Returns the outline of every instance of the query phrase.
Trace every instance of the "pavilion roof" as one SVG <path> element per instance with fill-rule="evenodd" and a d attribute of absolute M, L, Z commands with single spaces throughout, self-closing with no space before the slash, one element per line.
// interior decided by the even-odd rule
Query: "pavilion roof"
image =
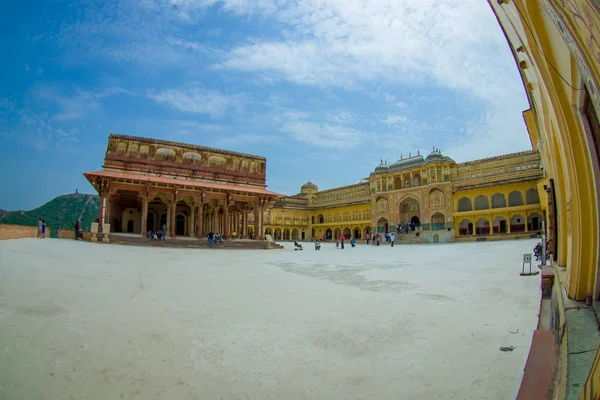
<path fill-rule="evenodd" d="M 86 172 L 84 175 L 92 185 L 97 177 L 107 178 L 130 181 L 133 183 L 156 183 L 177 186 L 182 186 L 207 189 L 244 192 L 261 195 L 267 195 L 277 197 L 283 197 L 284 195 L 260 187 L 246 186 L 231 184 L 209 182 L 171 177 L 166 177 L 147 175 L 135 173 L 114 171 L 100 170 L 101 171 Z"/>

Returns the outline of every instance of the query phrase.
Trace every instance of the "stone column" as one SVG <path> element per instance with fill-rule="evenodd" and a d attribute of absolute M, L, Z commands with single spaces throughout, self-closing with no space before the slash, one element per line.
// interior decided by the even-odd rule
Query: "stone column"
<path fill-rule="evenodd" d="M 256 240 L 258 240 L 259 232 L 259 217 L 260 215 L 258 203 L 254 205 L 254 233 L 253 238 Z"/>
<path fill-rule="evenodd" d="M 525 214 L 524 222 L 525 230 L 526 233 L 529 232 L 528 225 L 528 219 L 526 211 L 524 214 Z"/>
<path fill-rule="evenodd" d="M 246 209 L 244 209 L 242 215 L 242 236 L 243 238 L 247 238 L 248 236 L 248 210 Z"/>
<path fill-rule="evenodd" d="M 140 196 L 142 200 L 142 204 L 141 223 L 141 236 L 145 236 L 147 232 L 147 227 L 148 205 L 149 201 L 148 199 L 148 195 L 145 193 L 140 193 Z"/>
<path fill-rule="evenodd" d="M 203 224 L 203 204 L 201 200 L 198 204 L 197 219 L 197 226 L 196 237 L 200 239 L 201 238 L 203 237 L 203 231 L 204 233 Z"/>
<path fill-rule="evenodd" d="M 171 209 L 171 237 L 174 238 L 176 237 L 176 207 L 177 199 L 174 200 Z"/>
<path fill-rule="evenodd" d="M 224 230 L 223 235 L 225 239 L 229 239 L 231 234 L 230 228 L 231 228 L 230 220 L 229 201 L 227 200 L 225 201 L 223 219 Z"/>
<path fill-rule="evenodd" d="M 190 214 L 188 224 L 188 236 L 193 237 L 195 237 L 195 223 L 196 225 L 195 211 L 196 205 L 194 201 L 192 201 L 192 203 L 190 207 Z"/>

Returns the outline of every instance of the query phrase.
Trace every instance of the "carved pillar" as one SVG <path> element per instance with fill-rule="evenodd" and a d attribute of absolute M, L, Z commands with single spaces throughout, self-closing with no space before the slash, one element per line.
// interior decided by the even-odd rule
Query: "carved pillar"
<path fill-rule="evenodd" d="M 198 238 L 202 238 L 203 236 L 204 229 L 203 228 L 203 208 L 204 204 L 201 197 L 198 203 L 197 218 L 197 223 L 196 221 L 197 226 L 196 237 Z"/>
<path fill-rule="evenodd" d="M 259 215 L 260 217 L 259 206 L 257 202 L 254 206 L 254 233 L 253 238 L 256 240 L 260 239 L 259 238 L 259 231 L 260 233 L 259 226 Z"/>
<path fill-rule="evenodd" d="M 527 212 L 523 213 L 525 214 L 524 223 L 525 227 L 525 231 L 526 233 L 529 232 L 528 225 L 528 221 Z"/>
<path fill-rule="evenodd" d="M 243 238 L 247 238 L 248 236 L 248 215 L 249 211 L 248 209 L 244 209 L 242 215 L 242 236 Z"/>
<path fill-rule="evenodd" d="M 141 235 L 144 236 L 147 234 L 147 225 L 148 207 L 149 199 L 148 201 L 148 196 L 147 192 L 144 192 L 139 194 L 140 199 L 141 197 L 142 202 L 141 223 Z"/>
<path fill-rule="evenodd" d="M 190 214 L 188 222 L 188 236 L 193 237 L 195 237 L 195 233 L 196 231 L 195 226 L 196 222 L 195 213 L 196 205 L 195 201 L 192 201 L 192 203 L 190 207 Z"/>
<path fill-rule="evenodd" d="M 170 233 L 171 231 L 171 237 L 174 238 L 176 237 L 176 212 L 177 198 L 178 197 L 174 196 L 174 200 L 171 209 L 171 228 Z"/>
<path fill-rule="evenodd" d="M 225 199 L 224 207 L 223 220 L 223 224 L 224 228 L 223 235 L 225 239 L 229 239 L 231 235 L 230 210 L 230 202 L 229 197 Z"/>

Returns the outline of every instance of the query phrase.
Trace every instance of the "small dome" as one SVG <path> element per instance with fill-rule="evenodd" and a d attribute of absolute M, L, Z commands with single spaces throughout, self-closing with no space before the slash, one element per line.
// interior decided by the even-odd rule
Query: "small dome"
<path fill-rule="evenodd" d="M 308 182 L 301 186 L 301 193 L 317 192 L 318 190 L 318 186 L 313 183 L 309 180 Z"/>
<path fill-rule="evenodd" d="M 383 162 L 383 159 L 380 164 L 375 168 L 375 172 L 381 172 L 388 171 L 390 166 Z"/>
<path fill-rule="evenodd" d="M 426 161 L 428 162 L 432 162 L 438 159 L 444 158 L 444 157 L 441 152 L 437 149 L 434 148 L 432 152 L 427 156 Z"/>

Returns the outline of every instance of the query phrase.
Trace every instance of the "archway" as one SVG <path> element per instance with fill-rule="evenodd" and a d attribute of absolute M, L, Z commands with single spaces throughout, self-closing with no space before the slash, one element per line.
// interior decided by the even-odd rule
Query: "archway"
<path fill-rule="evenodd" d="M 274 231 L 274 239 L 277 240 L 281 240 L 281 230 L 278 228 L 277 227 Z"/>
<path fill-rule="evenodd" d="M 338 228 L 337 227 L 334 231 L 334 237 L 336 240 L 340 238 L 341 236 L 341 230 Z"/>
<path fill-rule="evenodd" d="M 472 211 L 472 204 L 471 199 L 466 197 L 463 197 L 459 199 L 458 204 L 458 210 L 459 212 L 466 211 Z"/>
<path fill-rule="evenodd" d="M 252 227 L 248 227 L 248 234 L 251 239 L 254 238 L 254 232 Z"/>
<path fill-rule="evenodd" d="M 433 237 L 433 242 L 435 243 L 439 243 L 439 236 L 438 234 L 434 234 Z"/>
<path fill-rule="evenodd" d="M 367 227 L 363 229 L 364 236 L 362 237 L 367 237 L 368 234 L 369 236 L 371 232 L 371 228 L 369 227 Z"/>
<path fill-rule="evenodd" d="M 361 232 L 360 228 L 356 227 L 353 230 L 353 236 L 356 240 L 361 239 Z"/>
<path fill-rule="evenodd" d="M 527 190 L 526 195 L 526 204 L 539 204 L 540 202 L 539 196 L 538 194 L 538 190 L 534 188 L 531 188 Z"/>
<path fill-rule="evenodd" d="M 537 231 L 541 230 L 541 227 L 542 217 L 539 213 L 535 212 L 528 216 L 527 221 L 528 230 L 531 231 Z"/>
<path fill-rule="evenodd" d="M 516 214 L 511 217 L 510 222 L 510 229 L 511 233 L 522 232 L 526 231 L 525 230 L 525 221 L 522 215 L 518 214 Z"/>
<path fill-rule="evenodd" d="M 299 233 L 298 229 L 293 229 L 292 232 L 292 240 L 299 240 Z"/>
<path fill-rule="evenodd" d="M 489 202 L 487 196 L 481 195 L 480 195 L 475 198 L 474 206 L 475 204 L 475 210 L 482 210 L 489 209 Z"/>
<path fill-rule="evenodd" d="M 506 199 L 504 194 L 502 193 L 495 193 L 492 197 L 492 208 L 502 208 L 506 207 Z"/>
<path fill-rule="evenodd" d="M 378 220 L 377 227 L 377 232 L 380 233 L 384 233 L 388 231 L 388 221 L 386 218 L 382 217 Z"/>
<path fill-rule="evenodd" d="M 181 236 L 185 235 L 185 216 L 181 214 L 180 214 L 176 216 L 176 235 L 180 235 Z"/>
<path fill-rule="evenodd" d="M 156 227 L 154 226 L 155 222 L 155 216 L 154 212 L 150 211 L 148 213 L 146 225 L 146 228 L 148 231 L 152 231 L 156 230 Z"/>
<path fill-rule="evenodd" d="M 329 228 L 328 228 L 325 233 L 325 239 L 327 240 L 331 240 L 333 236 L 333 233 L 331 229 Z"/>
<path fill-rule="evenodd" d="M 475 227 L 476 231 L 476 235 L 480 236 L 483 235 L 488 235 L 490 232 L 490 225 L 488 219 L 484 218 L 481 218 L 476 221 Z"/>
<path fill-rule="evenodd" d="M 134 233 L 134 221 L 132 220 L 128 220 L 127 225 L 127 233 Z"/>
<path fill-rule="evenodd" d="M 467 219 L 465 219 L 460 222 L 459 227 L 459 235 L 472 235 L 473 233 L 473 225 L 471 221 Z"/>
<path fill-rule="evenodd" d="M 342 233 L 345 239 L 349 239 L 350 235 L 351 237 L 351 232 L 350 228 L 346 227 L 346 229 L 345 227 Z"/>
<path fill-rule="evenodd" d="M 283 231 L 283 240 L 290 240 L 290 230 L 287 228 L 286 227 Z"/>
<path fill-rule="evenodd" d="M 508 202 L 510 207 L 515 206 L 519 206 L 523 205 L 523 197 L 521 192 L 519 191 L 512 191 L 509 195 Z"/>
<path fill-rule="evenodd" d="M 399 213 L 400 223 L 404 223 L 415 220 L 414 219 L 416 216 L 416 221 L 420 221 L 420 205 L 419 201 L 412 197 L 408 197 L 402 201 L 399 205 Z"/>
<path fill-rule="evenodd" d="M 323 214 L 320 214 L 317 216 L 317 220 L 319 224 L 325 223 L 324 222 L 324 218 Z"/>
<path fill-rule="evenodd" d="M 501 216 L 497 216 L 493 221 L 493 233 L 498 233 L 502 234 L 503 233 L 507 233 L 507 219 Z"/>
<path fill-rule="evenodd" d="M 445 228 L 445 217 L 442 213 L 438 212 L 437 212 L 431 216 L 431 230 L 444 230 Z"/>

